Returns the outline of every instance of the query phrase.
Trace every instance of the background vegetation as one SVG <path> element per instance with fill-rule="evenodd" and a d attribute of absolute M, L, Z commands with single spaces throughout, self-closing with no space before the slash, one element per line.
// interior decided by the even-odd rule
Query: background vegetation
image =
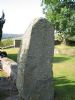
<path fill-rule="evenodd" d="M 42 0 L 43 10 L 44 13 L 46 17 L 53 25 L 55 29 L 55 32 L 60 34 L 57 35 L 61 37 L 62 44 L 63 42 L 66 46 L 68 40 L 70 37 L 75 35 L 75 0 Z"/>
<path fill-rule="evenodd" d="M 13 39 L 3 39 L 0 43 L 0 47 L 5 47 L 14 45 L 14 43 Z"/>

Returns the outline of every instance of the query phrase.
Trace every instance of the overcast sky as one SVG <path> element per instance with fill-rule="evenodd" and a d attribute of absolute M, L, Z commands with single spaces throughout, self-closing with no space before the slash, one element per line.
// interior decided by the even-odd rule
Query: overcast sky
<path fill-rule="evenodd" d="M 3 28 L 3 33 L 11 33 L 16 34 L 14 33 L 18 34 L 20 33 L 23 34 L 24 33 L 26 29 L 29 25 L 32 20 L 37 17 L 42 17 L 43 16 L 41 4 L 41 0 L 0 0 L 0 17 L 2 13 L 2 11 L 3 9 L 5 13 L 5 17 L 6 21 Z"/>

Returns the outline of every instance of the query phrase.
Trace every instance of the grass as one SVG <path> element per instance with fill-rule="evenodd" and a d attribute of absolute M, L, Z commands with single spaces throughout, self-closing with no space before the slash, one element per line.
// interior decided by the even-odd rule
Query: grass
<path fill-rule="evenodd" d="M 71 56 L 75 56 L 75 46 L 68 46 L 62 45 L 59 45 L 55 46 L 55 47 L 61 55 L 62 54 L 63 54 Z"/>
<path fill-rule="evenodd" d="M 19 49 L 20 48 L 11 48 L 7 49 L 3 49 L 3 51 L 6 51 L 8 55 L 9 58 L 15 60 L 13 61 L 17 61 L 17 56 Z"/>
<path fill-rule="evenodd" d="M 54 79 L 55 93 L 55 100 L 75 100 L 75 57 L 73 56 L 74 57 L 63 55 L 55 55 L 53 65 L 53 69 Z"/>
<path fill-rule="evenodd" d="M 55 100 L 75 100 L 75 56 L 65 55 L 60 55 L 62 54 L 58 55 L 60 54 L 54 56 L 53 65 L 53 70 L 54 84 L 55 96 Z M 5 49 L 6 52 L 7 50 L 8 56 L 8 57 L 16 61 L 17 57 L 17 54 L 19 49 L 18 48 L 14 48 L 12 49 Z M 70 47 L 66 47 L 64 48 L 72 49 L 73 48 L 74 50 L 75 47 L 72 47 L 68 46 Z M 61 49 L 65 47 L 61 47 L 59 45 L 59 48 L 61 48 Z"/>
<path fill-rule="evenodd" d="M 75 46 L 71 46 L 62 44 L 54 46 L 62 49 L 66 49 L 64 48 L 69 49 L 75 49 Z"/>

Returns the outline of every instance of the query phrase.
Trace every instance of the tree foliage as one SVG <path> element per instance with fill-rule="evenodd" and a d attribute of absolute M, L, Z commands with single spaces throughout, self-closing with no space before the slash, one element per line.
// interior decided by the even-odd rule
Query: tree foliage
<path fill-rule="evenodd" d="M 54 26 L 56 31 L 61 34 L 63 34 L 61 36 L 63 41 L 67 41 L 67 40 L 71 35 L 72 37 L 75 33 L 75 0 L 42 0 L 42 4 L 44 5 L 44 9 L 43 10 L 45 14 L 47 19 L 51 22 L 52 22 Z"/>

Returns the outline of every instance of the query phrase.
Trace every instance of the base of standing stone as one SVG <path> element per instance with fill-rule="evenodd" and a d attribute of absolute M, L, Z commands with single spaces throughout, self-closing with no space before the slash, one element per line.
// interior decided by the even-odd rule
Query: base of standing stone
<path fill-rule="evenodd" d="M 36 82 L 36 84 L 34 84 L 34 87 L 32 91 L 30 91 L 31 93 L 29 93 L 29 95 L 26 95 L 24 94 L 23 95 L 22 94 L 19 96 L 20 97 L 19 100 L 53 100 L 54 97 L 54 89 L 53 89 L 53 83 L 51 82 L 51 79 L 48 79 L 48 80 L 40 80 Z M 24 93 L 26 93 L 25 91 Z M 49 89 L 48 88 L 49 88 Z M 24 95 L 25 95 L 25 96 Z"/>
<path fill-rule="evenodd" d="M 17 95 L 9 97 L 8 97 L 5 99 L 3 100 L 19 100 L 19 96 Z"/>

